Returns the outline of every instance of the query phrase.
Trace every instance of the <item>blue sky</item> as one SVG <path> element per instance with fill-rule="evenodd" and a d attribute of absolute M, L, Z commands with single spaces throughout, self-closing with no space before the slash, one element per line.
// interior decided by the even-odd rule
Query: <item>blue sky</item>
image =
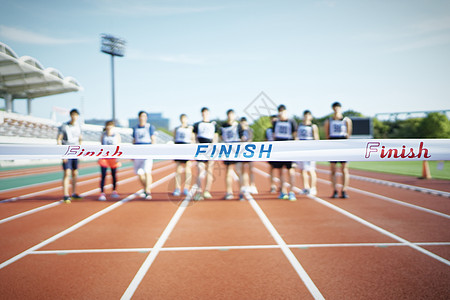
<path fill-rule="evenodd" d="M 246 108 L 262 90 L 277 104 L 285 104 L 291 114 L 299 115 L 307 108 L 320 117 L 330 112 L 330 103 L 340 101 L 345 109 L 354 109 L 368 116 L 383 112 L 450 109 L 450 1 L 363 1 L 196 1 L 170 0 L 166 1 L 116 0 L 42 1 L 0 0 L 0 40 L 10 46 L 19 56 L 28 55 L 37 59 L 45 67 L 54 67 L 67 76 L 74 76 L 84 88 L 83 92 L 40 98 L 34 101 L 34 115 L 48 118 L 53 106 L 82 109 L 85 118 L 111 118 L 111 98 L 110 57 L 100 52 L 100 33 L 109 33 L 124 38 L 127 42 L 126 57 L 116 59 L 116 112 L 119 119 L 135 117 L 138 111 L 160 112 L 171 119 L 171 127 L 176 126 L 180 113 L 187 113 L 192 123 L 199 119 L 201 106 L 210 106 L 212 116 L 224 118 L 226 109 L 233 108 L 243 117 Z M 26 113 L 26 101 L 15 100 L 15 111 Z"/>

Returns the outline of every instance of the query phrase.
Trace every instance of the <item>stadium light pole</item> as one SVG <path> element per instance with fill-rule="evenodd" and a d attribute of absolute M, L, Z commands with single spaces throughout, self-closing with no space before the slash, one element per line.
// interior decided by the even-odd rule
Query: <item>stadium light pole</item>
<path fill-rule="evenodd" d="M 123 57 L 125 52 L 125 47 L 126 41 L 108 34 L 102 34 L 101 37 L 102 38 L 101 43 L 101 52 L 111 55 L 111 68 L 112 90 L 112 120 L 116 122 L 115 105 L 115 88 L 114 65 L 114 57 L 116 56 Z"/>

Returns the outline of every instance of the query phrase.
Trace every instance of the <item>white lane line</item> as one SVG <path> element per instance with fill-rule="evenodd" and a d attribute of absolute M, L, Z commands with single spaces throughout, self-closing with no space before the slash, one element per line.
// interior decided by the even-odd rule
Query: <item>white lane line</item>
<path fill-rule="evenodd" d="M 49 208 L 59 205 L 63 203 L 62 201 L 57 201 L 46 205 L 27 211 L 8 217 L 4 219 L 0 220 L 0 224 L 20 218 Z M 97 193 L 100 191 L 100 187 L 80 194 L 83 198 L 84 197 L 91 194 Z M 120 180 L 117 182 L 123 184 L 134 180 L 135 180 L 135 176 L 126 179 Z M 112 187 L 112 184 L 109 184 L 104 187 L 107 188 Z"/>
<path fill-rule="evenodd" d="M 125 203 L 133 199 L 140 194 L 142 190 L 141 190 L 109 206 L 90 216 L 70 227 L 57 234 L 38 244 L 28 249 L 4 262 L 0 264 L 0 269 L 5 267 L 12 263 L 45 246 L 70 233 L 83 226 L 95 219 L 111 211 Z M 157 181 L 152 184 L 152 188 L 174 177 L 173 173 L 168 175 Z"/>
<path fill-rule="evenodd" d="M 0 201 L 0 203 L 10 202 L 32 197 L 50 192 L 58 191 L 62 189 L 62 188 L 63 187 L 59 186 L 57 187 L 51 188 L 31 193 L 20 196 L 15 197 L 3 200 Z M 159 168 L 153 170 L 151 174 L 156 174 L 162 171 L 173 167 L 173 166 L 174 165 L 170 164 L 169 165 Z M 83 185 L 96 181 L 98 181 L 98 177 L 97 177 L 90 179 L 79 182 L 78 185 Z M 130 173 L 134 173 L 135 172 L 131 169 L 123 172 L 120 174 L 122 175 Z M 46 181 L 45 184 L 47 183 Z"/>
<path fill-rule="evenodd" d="M 34 255 L 53 254 L 61 255 L 70 254 L 83 254 L 106 253 L 145 253 L 149 252 L 153 249 L 151 248 L 119 248 L 115 249 L 86 249 L 64 250 L 40 250 L 31 252 L 30 254 Z"/>
<path fill-rule="evenodd" d="M 18 219 L 18 218 L 32 214 L 61 204 L 63 202 L 59 201 L 54 202 L 31 210 L 8 217 L 4 219 L 0 220 L 0 224 L 13 220 Z M 100 192 L 100 188 L 96 188 L 89 191 L 79 194 L 83 197 Z M 121 180 L 117 182 L 123 184 L 136 180 L 134 176 Z M 156 174 L 161 172 L 173 166 L 168 166 L 162 167 L 154 171 L 153 174 Z M 109 184 L 104 187 L 108 188 L 112 187 L 112 184 Z M 94 179 L 97 180 L 99 179 Z"/>
<path fill-rule="evenodd" d="M 37 186 L 39 186 L 45 184 L 50 184 L 57 183 L 61 182 L 62 178 L 60 179 L 45 181 L 40 183 L 36 183 L 24 186 L 14 187 L 15 188 L 4 189 L 0 190 L 0 193 L 11 192 L 16 190 L 20 190 L 24 188 L 31 188 Z M 88 182 L 92 180 L 93 179 L 89 179 L 85 181 L 82 181 L 83 180 L 88 177 L 95 175 L 95 173 L 89 173 L 91 174 L 86 174 L 78 176 L 78 181 L 79 179 L 81 185 L 84 182 Z M 121 174 L 129 173 L 129 172 L 133 171 L 133 167 L 127 167 L 123 169 Z M 39 176 L 39 174 L 32 174 L 34 175 L 29 175 L 32 176 Z M 58 173 L 62 174 L 62 170 Z M 20 181 L 20 178 L 16 179 Z"/>
<path fill-rule="evenodd" d="M 370 182 L 399 188 L 420 192 L 435 195 L 450 198 L 450 193 L 448 192 L 432 189 L 416 186 L 401 183 L 390 181 L 372 178 L 358 175 L 350 175 L 350 178 L 353 179 Z M 318 168 L 315 170 L 320 173 L 329 174 L 331 173 L 329 172 L 331 171 Z M 341 175 L 341 172 L 336 174 Z"/>
<path fill-rule="evenodd" d="M 21 217 L 35 213 L 39 211 L 47 209 L 61 204 L 60 200 L 56 202 L 53 202 L 49 204 L 32 209 L 15 215 L 0 220 L 0 224 L 5 223 L 12 220 L 17 219 Z"/>
<path fill-rule="evenodd" d="M 152 264 L 163 247 L 169 236 L 189 204 L 190 199 L 190 195 L 195 193 L 189 193 L 189 195 L 184 199 L 171 219 L 167 226 L 158 240 L 143 263 L 128 287 L 120 299 L 131 299 L 139 285 L 148 271 Z"/>
<path fill-rule="evenodd" d="M 337 206 L 332 204 L 329 202 L 315 196 L 307 195 L 307 197 L 316 201 L 344 215 L 360 223 L 381 233 L 393 239 L 405 244 L 414 249 L 443 263 L 450 266 L 450 261 L 447 260 L 425 249 L 421 248 L 421 247 L 386 230 L 357 216 Z M 270 175 L 260 170 L 255 168 L 257 170 L 269 176 Z M 295 189 L 299 189 L 296 186 Z"/>
<path fill-rule="evenodd" d="M 44 254 L 48 255 L 53 254 L 61 255 L 70 254 L 81 254 L 104 253 L 146 253 L 152 251 L 154 248 L 114 248 L 110 249 L 84 249 L 62 250 L 38 250 L 29 254 L 37 255 Z M 240 246 L 213 246 L 169 247 L 164 247 L 159 250 L 162 251 L 167 252 L 178 251 L 206 251 L 217 250 L 221 251 L 234 250 L 249 250 L 272 249 L 280 249 L 281 245 L 244 245 Z M 307 248 L 334 248 L 357 247 L 380 247 L 385 248 L 394 246 L 395 247 L 399 246 L 408 247 L 408 245 L 404 243 L 340 243 L 336 244 L 288 244 L 287 247 L 292 248 L 306 249 Z M 419 246 L 450 246 L 450 242 L 422 242 L 418 243 L 412 243 Z"/>
<path fill-rule="evenodd" d="M 321 204 L 330 208 L 358 222 L 380 233 L 400 242 L 405 244 L 414 249 L 449 266 L 450 266 L 450 261 L 447 260 L 409 241 L 380 227 L 357 216 L 343 209 L 320 198 L 314 196 L 308 195 L 307 197 L 316 201 Z"/>
<path fill-rule="evenodd" d="M 430 209 L 417 205 L 412 204 L 381 195 L 366 191 L 352 187 L 347 187 L 347 189 L 352 191 L 382 200 L 386 201 L 400 205 L 418 210 L 432 214 L 449 219 L 450 219 L 450 215 L 443 213 Z M 318 182 L 326 183 L 330 183 L 331 182 L 320 178 L 316 178 Z M 339 184 L 338 184 L 338 186 L 343 186 Z"/>
<path fill-rule="evenodd" d="M 280 246 L 282 251 L 285 255 L 301 279 L 304 283 L 311 294 L 315 299 L 324 299 L 323 295 L 320 292 L 305 270 L 290 249 L 267 217 L 263 211 L 254 199 L 249 193 L 244 194 L 248 200 L 250 204 L 257 214 L 278 245 Z"/>
<path fill-rule="evenodd" d="M 446 218 L 450 218 L 450 215 L 420 206 L 412 204 L 402 201 L 391 198 L 366 191 L 351 187 L 348 187 L 348 189 L 358 193 L 364 194 L 373 197 L 386 201 L 407 207 L 415 209 L 421 211 L 439 216 Z M 266 177 L 270 177 L 270 175 L 263 171 L 255 167 L 254 170 L 257 173 Z M 331 182 L 317 177 L 317 181 L 320 182 L 329 184 Z M 302 192 L 301 188 L 296 187 L 292 188 L 298 193 Z M 279 179 L 275 177 L 275 181 L 279 181 Z M 339 183 L 338 186 L 342 186 Z"/>

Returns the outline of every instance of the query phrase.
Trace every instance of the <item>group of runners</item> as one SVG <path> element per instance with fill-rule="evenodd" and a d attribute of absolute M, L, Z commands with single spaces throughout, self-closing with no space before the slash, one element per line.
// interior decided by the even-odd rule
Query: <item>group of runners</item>
<path fill-rule="evenodd" d="M 219 123 L 210 119 L 210 110 L 205 106 L 201 110 L 202 120 L 191 125 L 186 114 L 180 114 L 180 125 L 174 129 L 174 144 L 203 143 L 213 143 L 222 142 L 226 143 L 249 142 L 253 141 L 253 132 L 245 117 L 238 119 L 234 110 L 230 109 L 226 112 L 226 121 Z M 302 176 L 304 188 L 300 190 L 301 194 L 317 195 L 315 162 L 308 162 L 270 161 L 270 193 L 279 193 L 279 199 L 296 200 L 295 185 L 296 169 L 300 170 Z M 213 174 L 215 161 L 206 159 L 195 161 L 197 169 L 195 182 L 193 178 L 193 161 L 185 160 L 175 160 L 176 164 L 175 185 L 173 196 L 190 196 L 195 200 L 212 199 L 211 190 L 214 178 Z M 266 130 L 266 141 L 308 140 L 319 140 L 319 130 L 317 125 L 313 123 L 313 114 L 308 110 L 304 110 L 302 122 L 298 125 L 295 120 L 289 117 L 286 105 L 278 105 L 278 115 L 271 116 L 272 126 Z M 232 161 L 224 161 L 226 190 L 224 200 L 230 200 L 235 198 L 233 187 L 236 180 L 239 186 L 238 198 L 243 201 L 245 193 L 258 193 L 254 180 L 253 161 Z M 327 139 L 348 139 L 352 132 L 352 120 L 342 115 L 342 108 L 340 102 L 332 103 L 333 115 L 325 121 L 325 133 Z M 58 132 L 57 143 L 67 145 L 78 145 L 82 143 L 82 131 L 78 121 L 79 115 L 78 110 L 74 109 L 70 112 L 70 121 L 62 125 Z M 76 185 L 78 173 L 78 159 L 64 159 L 63 164 L 63 184 L 64 202 L 70 203 L 71 199 L 81 198 L 76 191 Z M 348 198 L 346 191 L 349 181 L 347 162 L 330 162 L 331 170 L 331 179 L 333 190 L 332 198 Z M 155 127 L 148 123 L 148 117 L 146 111 L 139 111 L 138 116 L 138 125 L 133 128 L 133 145 L 146 145 L 155 143 Z M 153 159 L 133 159 L 134 170 L 143 189 L 142 197 L 147 200 L 152 199 L 151 191 Z M 103 201 L 107 200 L 105 192 L 105 179 L 109 168 L 112 176 L 113 190 L 111 194 L 111 198 L 120 198 L 117 189 L 117 169 L 121 164 L 115 159 L 100 159 L 98 163 L 101 169 L 100 194 L 98 200 Z M 104 145 L 113 145 L 122 143 L 120 134 L 115 131 L 115 121 L 107 121 L 100 141 Z M 342 178 L 342 187 L 339 194 L 336 177 L 337 163 L 341 164 Z M 72 194 L 69 193 L 70 181 L 72 181 Z"/>

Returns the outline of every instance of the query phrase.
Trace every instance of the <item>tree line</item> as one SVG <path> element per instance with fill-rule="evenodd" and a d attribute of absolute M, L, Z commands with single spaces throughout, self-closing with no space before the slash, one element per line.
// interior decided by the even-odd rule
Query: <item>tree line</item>
<path fill-rule="evenodd" d="M 450 138 L 450 121 L 444 113 L 433 112 L 422 118 L 412 118 L 401 120 L 380 120 L 376 118 L 372 118 L 373 124 L 373 132 L 374 138 Z M 265 132 L 267 128 L 271 127 L 270 116 L 262 116 L 251 125 L 254 133 L 254 141 L 265 141 Z M 319 118 L 317 118 L 312 122 L 318 125 L 319 129 L 320 138 L 325 139 L 324 123 L 332 114 Z M 353 110 L 348 110 L 342 113 L 343 115 L 351 118 L 354 117 L 366 117 L 362 114 Z M 299 125 L 302 120 L 301 117 L 295 116 L 293 117 Z"/>

